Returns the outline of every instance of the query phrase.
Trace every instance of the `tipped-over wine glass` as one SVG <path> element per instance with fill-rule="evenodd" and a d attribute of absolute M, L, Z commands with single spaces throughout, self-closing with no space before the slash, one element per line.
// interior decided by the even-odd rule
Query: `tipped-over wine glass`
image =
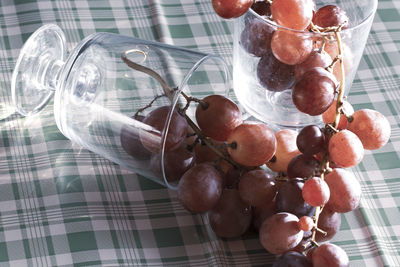
<path fill-rule="evenodd" d="M 25 116 L 40 112 L 54 96 L 54 115 L 59 130 L 72 141 L 126 168 L 171 188 L 175 188 L 174 182 L 179 174 L 175 172 L 176 168 L 168 167 L 177 156 L 182 157 L 189 166 L 193 160 L 193 155 L 181 153 L 180 149 L 188 144 L 191 137 L 192 129 L 189 124 L 196 108 L 186 104 L 188 95 L 201 97 L 211 93 L 225 95 L 229 90 L 229 72 L 226 64 L 220 57 L 168 45 L 110 33 L 95 33 L 85 38 L 67 55 L 65 37 L 61 29 L 55 25 L 45 25 L 34 32 L 24 45 L 17 61 L 12 79 L 12 99 L 18 112 Z"/>

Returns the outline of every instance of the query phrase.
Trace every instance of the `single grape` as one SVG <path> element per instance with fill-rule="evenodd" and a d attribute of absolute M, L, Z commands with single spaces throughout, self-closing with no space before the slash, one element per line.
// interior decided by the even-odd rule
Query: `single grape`
<path fill-rule="evenodd" d="M 294 83 L 294 67 L 281 62 L 275 57 L 270 50 L 260 60 L 257 66 L 257 75 L 259 83 L 266 89 L 270 91 L 277 92 L 285 90 L 290 88 Z"/>
<path fill-rule="evenodd" d="M 244 203 L 239 196 L 239 192 L 235 189 L 224 189 L 221 197 L 217 204 L 208 214 L 209 220 L 211 227 L 217 236 L 227 238 L 231 238 L 238 237 L 247 231 L 251 223 L 252 216 L 251 207 Z"/>
<path fill-rule="evenodd" d="M 301 253 L 294 251 L 288 251 L 277 259 L 274 263 L 272 267 L 312 267 L 312 263 L 308 260 L 306 256 L 305 256 Z"/>
<path fill-rule="evenodd" d="M 306 253 L 306 257 L 311 261 L 312 261 L 312 255 L 316 248 L 317 247 L 313 247 L 309 249 Z"/>
<path fill-rule="evenodd" d="M 287 174 L 289 178 L 295 178 L 297 177 L 302 178 L 306 178 L 314 176 L 318 173 L 319 169 L 320 163 L 317 159 L 312 156 L 308 155 L 300 154 L 296 156 L 289 162 L 289 163 L 287 171 Z"/>
<path fill-rule="evenodd" d="M 331 73 L 320 67 L 316 67 L 308 71 L 295 83 L 292 94 L 293 102 L 299 111 L 313 116 L 321 114 L 329 108 L 333 101 L 336 87 L 336 80 Z"/>
<path fill-rule="evenodd" d="M 215 12 L 221 17 L 226 19 L 235 18 L 240 16 L 247 12 L 253 3 L 253 0 L 212 0 L 212 5 L 214 9 Z"/>
<path fill-rule="evenodd" d="M 256 56 L 261 57 L 269 52 L 271 48 L 271 43 L 272 33 L 274 32 L 274 28 L 270 25 L 264 21 L 258 18 L 254 18 L 249 21 L 242 32 L 240 38 L 240 43 L 243 48 L 247 52 Z"/>
<path fill-rule="evenodd" d="M 277 213 L 276 210 L 274 201 L 269 201 L 271 202 L 264 203 L 264 205 L 255 207 L 252 208 L 253 219 L 252 223 L 254 228 L 258 231 L 260 228 L 263 222 L 268 218 Z"/>
<path fill-rule="evenodd" d="M 124 151 L 135 159 L 138 160 L 150 160 L 152 153 L 144 147 L 140 139 L 140 135 L 136 128 L 128 125 L 124 125 L 121 129 L 120 136 L 121 147 L 122 147 Z M 140 115 L 133 118 L 136 120 L 142 122 L 144 118 L 145 117 Z"/>
<path fill-rule="evenodd" d="M 307 28 L 311 21 L 313 16 L 313 11 L 315 4 L 312 0 L 274 0 L 271 5 L 271 10 L 272 16 L 276 23 L 285 27 L 297 30 L 303 30 Z"/>
<path fill-rule="evenodd" d="M 240 176 L 242 175 L 243 171 L 241 168 L 238 168 L 229 164 L 224 176 L 224 184 L 226 188 L 234 188 L 237 186 Z"/>
<path fill-rule="evenodd" d="M 331 64 L 332 60 L 330 56 L 330 55 L 325 52 L 318 49 L 314 50 L 310 53 L 310 54 L 304 61 L 299 64 L 295 65 L 294 71 L 295 79 L 298 80 L 302 77 L 304 73 L 313 68 L 318 67 L 326 68 L 327 67 Z"/>
<path fill-rule="evenodd" d="M 140 134 L 140 138 L 142 143 L 145 148 L 154 153 L 158 153 L 161 148 L 161 136 L 164 134 L 165 130 L 164 128 L 171 108 L 170 106 L 162 106 L 155 109 L 145 116 L 142 122 L 152 127 L 152 130 L 141 130 Z M 172 150 L 180 146 L 179 145 L 183 142 L 186 137 L 188 126 L 186 119 L 179 114 L 176 110 L 173 110 L 166 140 L 165 151 Z"/>
<path fill-rule="evenodd" d="M 322 160 L 323 162 L 324 157 L 326 157 L 327 156 L 325 152 L 325 150 L 319 153 L 314 155 L 314 156 L 317 160 L 321 162 Z M 329 167 L 332 168 L 339 168 L 341 167 L 336 164 L 336 163 L 329 159 L 329 157 L 328 156 L 329 163 Z M 329 139 L 328 135 L 327 134 L 325 137 L 326 142 L 329 142 L 328 138 Z M 326 144 L 325 148 L 326 150 L 328 146 Z"/>
<path fill-rule="evenodd" d="M 306 232 L 307 231 L 311 231 L 313 228 L 315 224 L 313 219 L 311 217 L 307 216 L 302 216 L 299 220 L 298 224 L 300 229 Z"/>
<path fill-rule="evenodd" d="M 238 190 L 240 194 L 241 199 L 247 204 L 253 206 L 261 206 L 272 201 L 276 194 L 276 189 L 274 180 L 273 176 L 266 171 L 261 169 L 257 169 L 245 173 L 241 176 L 239 181 Z"/>
<path fill-rule="evenodd" d="M 357 111 L 352 115 L 353 119 L 348 125 L 348 130 L 356 134 L 359 138 L 363 145 L 364 149 L 374 150 L 383 147 L 388 141 L 390 137 L 391 131 L 391 127 L 389 122 L 386 117 L 377 111 L 370 109 L 362 109 Z"/>
<path fill-rule="evenodd" d="M 248 121 L 243 123 L 234 129 L 229 136 L 227 141 L 230 146 L 228 148 L 228 152 L 232 159 L 240 164 L 247 166 L 258 166 L 263 164 L 271 159 L 275 153 L 276 149 L 276 139 L 274 133 L 265 124 L 257 122 L 252 122 Z"/>
<path fill-rule="evenodd" d="M 251 7 L 251 9 L 252 9 L 258 14 L 261 16 L 270 16 L 271 14 L 270 5 L 271 7 L 270 3 L 267 2 L 263 0 L 259 1 L 255 0 Z"/>
<path fill-rule="evenodd" d="M 344 100 L 343 103 L 342 108 L 346 115 L 345 115 L 341 113 L 339 123 L 337 127 L 338 130 L 346 129 L 348 124 L 348 121 L 346 117 L 347 114 L 349 116 L 353 114 L 354 110 L 352 106 L 349 102 Z M 322 114 L 322 118 L 325 124 L 334 122 L 336 111 L 337 100 L 334 100 L 328 109 Z"/>
<path fill-rule="evenodd" d="M 325 143 L 325 135 L 319 127 L 315 125 L 309 125 L 305 127 L 299 132 L 299 133 L 297 137 L 296 142 L 298 149 L 304 154 L 309 155 L 313 155 L 318 153 L 324 149 Z"/>
<path fill-rule="evenodd" d="M 179 180 L 185 172 L 193 166 L 195 162 L 194 154 L 186 149 L 186 144 L 183 143 L 179 148 L 169 151 L 164 153 L 164 169 L 166 177 L 169 182 Z M 150 167 L 157 176 L 162 177 L 161 162 L 161 153 L 157 154 L 154 154 L 151 159 L 150 163 Z"/>
<path fill-rule="evenodd" d="M 203 163 L 194 166 L 184 173 L 178 184 L 178 198 L 181 204 L 188 210 L 195 213 L 200 213 L 205 212 L 213 208 L 219 200 L 222 193 L 223 178 L 221 176 L 220 172 L 215 169 L 211 164 Z"/>
<path fill-rule="evenodd" d="M 328 186 L 326 182 L 320 178 L 318 177 L 313 177 L 308 179 L 307 179 L 304 185 L 302 192 L 303 199 L 311 206 L 316 207 L 324 205 L 328 202 L 330 195 L 330 191 Z"/>
<path fill-rule="evenodd" d="M 361 162 L 363 158 L 364 154 L 364 149 L 362 144 L 359 138 L 354 133 L 350 131 L 345 129 L 340 131 L 336 133 L 330 138 L 328 147 L 330 158 L 335 163 L 339 166 L 345 168 L 355 166 Z"/>
<path fill-rule="evenodd" d="M 325 176 L 325 180 L 329 187 L 330 191 L 330 197 L 327 205 L 332 211 L 341 213 L 345 213 L 353 210 L 358 207 L 361 197 L 361 187 L 359 182 L 354 175 L 354 174 L 344 169 L 336 168 L 331 172 Z"/>
<path fill-rule="evenodd" d="M 312 39 L 307 35 L 302 33 L 292 32 L 287 30 L 283 30 L 279 29 L 273 33 L 271 41 L 271 46 L 272 52 L 277 59 L 282 62 L 289 65 L 294 65 L 302 63 L 310 54 L 312 51 L 313 46 Z"/>
<path fill-rule="evenodd" d="M 323 230 L 328 234 L 324 235 L 324 234 L 317 231 L 315 237 L 317 242 L 324 242 L 329 240 L 332 239 L 335 234 L 339 231 L 341 224 L 341 214 L 333 211 L 328 207 L 330 206 L 324 206 L 323 210 L 322 211 L 319 216 L 318 223 L 318 228 L 319 228 Z"/>
<path fill-rule="evenodd" d="M 297 217 L 308 216 L 312 216 L 316 209 L 305 202 L 302 196 L 302 190 L 305 183 L 300 179 L 291 179 L 283 184 L 279 189 L 276 196 L 275 203 L 276 208 L 278 212 L 288 212 L 297 216 Z"/>
<path fill-rule="evenodd" d="M 311 239 L 312 238 L 308 237 L 306 237 L 306 233 L 310 233 L 310 237 L 311 236 L 311 231 L 307 231 L 309 232 L 304 232 L 304 236 L 302 240 L 296 247 L 291 250 L 292 251 L 296 252 L 301 253 L 305 252 L 307 246 L 307 249 L 310 243 Z M 311 262 L 311 259 L 307 258 L 310 262 Z M 301 264 L 300 266 L 302 266 Z"/>
<path fill-rule="evenodd" d="M 345 11 L 339 7 L 335 5 L 327 5 L 318 9 L 315 13 L 312 20 L 315 25 L 325 28 L 328 27 L 334 27 L 342 25 L 342 29 L 344 29 L 348 28 L 349 24 L 349 19 Z"/>
<path fill-rule="evenodd" d="M 279 131 L 275 133 L 275 135 L 277 142 L 277 147 L 276 152 L 272 160 L 266 163 L 268 167 L 272 170 L 276 172 L 287 172 L 288 165 L 292 158 L 300 154 L 300 152 L 297 147 L 296 142 L 297 135 L 298 135 L 296 131 L 288 129 L 284 129 Z"/>
<path fill-rule="evenodd" d="M 343 61 L 344 67 L 345 77 L 351 72 L 353 65 L 353 55 L 351 49 L 344 43 L 342 43 L 342 47 Z M 337 56 L 339 52 L 337 42 L 335 41 L 327 41 L 329 42 L 325 42 L 324 51 L 328 53 L 331 57 L 333 59 Z M 341 68 L 338 60 L 337 62 L 334 66 L 333 70 L 333 74 L 336 78 L 339 81 L 341 77 Z"/>
<path fill-rule="evenodd" d="M 273 215 L 264 221 L 260 229 L 259 234 L 260 239 L 261 243 L 265 249 L 269 252 L 273 254 L 281 254 L 294 248 L 299 244 L 303 237 L 303 232 L 298 227 L 298 217 L 292 214 L 286 212 L 282 212 Z"/>
<path fill-rule="evenodd" d="M 202 103 L 197 106 L 196 113 L 196 120 L 200 128 L 206 136 L 207 136 L 218 141 L 225 141 L 229 135 L 236 127 L 242 123 L 242 116 L 240 111 L 237 105 L 226 97 L 219 95 L 211 95 L 206 97 L 202 101 Z"/>
<path fill-rule="evenodd" d="M 200 141 L 200 143 L 196 144 L 194 148 L 195 158 L 197 164 L 205 162 L 213 162 L 219 159 L 220 157 L 218 154 L 207 145 L 204 143 Z M 216 145 L 214 146 L 219 146 L 223 144 L 223 142 L 214 141 L 212 142 Z"/>
<path fill-rule="evenodd" d="M 315 249 L 312 254 L 312 261 L 313 267 L 345 267 L 349 266 L 349 259 L 345 251 L 338 246 L 334 244 L 330 243 L 325 243 L 316 248 Z"/>

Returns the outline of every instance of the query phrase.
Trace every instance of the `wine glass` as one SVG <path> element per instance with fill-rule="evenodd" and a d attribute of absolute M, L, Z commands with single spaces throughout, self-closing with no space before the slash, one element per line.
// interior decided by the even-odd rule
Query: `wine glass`
<path fill-rule="evenodd" d="M 174 189 L 176 185 L 175 178 L 169 177 L 165 164 L 166 153 L 190 142 L 190 134 L 196 126 L 188 127 L 184 132 L 184 136 L 171 146 L 169 138 L 174 138 L 175 131 L 174 116 L 192 123 L 195 107 L 187 104 L 187 95 L 200 98 L 210 93 L 226 95 L 230 88 L 230 75 L 227 65 L 220 57 L 164 44 L 110 33 L 95 33 L 85 38 L 67 55 L 64 32 L 57 26 L 51 24 L 43 26 L 33 33 L 24 45 L 17 61 L 12 79 L 12 98 L 17 111 L 25 117 L 41 111 L 54 96 L 54 117 L 60 131 L 72 141 L 128 169 Z M 146 123 L 146 116 L 158 109 L 164 110 L 162 124 L 157 126 Z"/>
<path fill-rule="evenodd" d="M 266 57 L 272 58 L 273 54 L 269 52 L 272 33 L 276 31 L 287 32 L 292 35 L 296 35 L 298 39 L 307 40 L 315 46 L 321 48 L 325 44 L 325 50 L 333 59 L 337 54 L 336 41 L 332 33 L 318 33 L 307 31 L 300 31 L 291 29 L 278 25 L 267 17 L 258 14 L 251 8 L 246 14 L 235 20 L 234 24 L 233 57 L 233 85 L 235 93 L 239 102 L 249 114 L 275 128 L 293 128 L 298 129 L 310 124 L 322 124 L 321 116 L 312 116 L 299 112 L 294 105 L 292 99 L 292 90 L 295 80 L 294 65 L 277 63 L 270 68 L 266 67 L 265 61 L 272 64 Z M 358 0 L 352 1 L 316 0 L 316 9 L 326 5 L 335 5 L 344 10 L 349 18 L 349 27 L 340 32 L 342 40 L 344 53 L 345 81 L 345 95 L 348 95 L 364 50 L 377 7 L 377 0 Z M 338 76 L 339 64 L 336 65 L 333 72 Z M 248 49 L 249 41 L 252 48 Z M 282 42 L 281 46 L 288 45 Z M 281 82 L 277 85 L 279 78 Z"/>

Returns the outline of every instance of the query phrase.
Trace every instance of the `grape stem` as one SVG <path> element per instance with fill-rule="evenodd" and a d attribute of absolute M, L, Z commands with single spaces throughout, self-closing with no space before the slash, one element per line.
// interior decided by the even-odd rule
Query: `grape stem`
<path fill-rule="evenodd" d="M 333 31 L 335 36 L 336 41 L 338 46 L 338 55 L 334 58 L 332 62 L 327 68 L 328 71 L 332 71 L 334 65 L 339 61 L 340 67 L 340 79 L 338 89 L 338 93 L 334 120 L 333 124 L 327 124 L 326 126 L 330 129 L 328 138 L 338 131 L 338 127 L 342 111 L 344 94 L 345 78 L 345 73 L 343 59 L 343 50 L 342 41 L 341 37 L 340 32 L 344 24 L 337 27 L 333 27 L 323 28 L 317 26 L 311 23 L 311 27 L 314 32 L 323 33 Z M 311 243 L 315 246 L 320 246 L 316 241 L 316 232 L 327 233 L 318 228 L 318 223 L 319 217 L 324 207 L 325 206 L 317 206 L 313 217 L 315 225 L 312 231 Z M 324 181 L 325 174 L 330 171 L 329 162 L 329 156 L 326 151 L 322 160 L 321 165 L 321 171 L 320 178 Z"/>
<path fill-rule="evenodd" d="M 339 91 L 337 99 L 336 108 L 335 118 L 333 126 L 335 128 L 337 128 L 339 123 L 340 117 L 340 110 L 342 109 L 344 92 L 345 76 L 345 72 L 344 68 L 343 59 L 342 42 L 339 30 L 341 29 L 339 28 L 340 29 L 335 31 L 335 36 L 337 41 L 338 47 L 338 56 L 340 64 L 340 74 L 341 74 L 339 86 Z"/>
<path fill-rule="evenodd" d="M 131 49 L 133 50 L 128 50 L 122 53 L 121 56 L 122 61 L 128 66 L 133 69 L 147 74 L 152 77 L 159 82 L 164 92 L 165 96 L 167 96 L 172 103 L 175 89 L 171 89 L 166 82 L 157 72 L 152 69 L 136 63 L 128 59 L 127 55 L 133 52 L 137 52 L 141 53 L 146 57 L 146 53 L 137 49 Z M 204 135 L 200 128 L 188 117 L 185 111 L 188 107 L 188 103 L 183 109 L 180 109 L 180 113 L 186 120 L 189 125 L 197 135 L 201 139 L 203 143 L 210 147 L 215 153 L 228 162 L 234 166 L 238 168 L 244 167 L 237 163 L 227 155 L 218 149 L 211 139 Z M 192 97 L 187 96 L 185 93 L 181 92 L 181 94 L 187 101 L 189 103 L 192 101 L 198 102 L 203 107 L 207 108 L 208 104 L 203 101 L 197 99 Z M 144 110 L 152 105 L 156 99 L 153 99 L 147 106 L 140 110 Z M 157 99 L 160 96 L 156 96 Z"/>
<path fill-rule="evenodd" d="M 134 114 L 134 118 L 138 118 L 136 117 L 145 110 L 151 107 L 154 102 L 158 99 L 162 97 L 165 97 L 165 94 L 163 94 L 155 96 L 153 100 L 144 107 L 137 110 L 138 111 Z"/>

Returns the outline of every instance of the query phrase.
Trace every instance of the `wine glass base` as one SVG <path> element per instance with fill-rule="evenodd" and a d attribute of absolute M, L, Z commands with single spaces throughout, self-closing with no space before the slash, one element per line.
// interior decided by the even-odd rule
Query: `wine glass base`
<path fill-rule="evenodd" d="M 22 48 L 14 70 L 11 83 L 12 97 L 13 103 L 19 113 L 25 116 L 33 114 L 39 111 L 49 102 L 53 95 L 56 88 L 57 75 L 64 62 L 66 56 L 65 39 L 65 35 L 58 26 L 50 24 L 42 27 L 35 31 L 27 41 Z"/>

